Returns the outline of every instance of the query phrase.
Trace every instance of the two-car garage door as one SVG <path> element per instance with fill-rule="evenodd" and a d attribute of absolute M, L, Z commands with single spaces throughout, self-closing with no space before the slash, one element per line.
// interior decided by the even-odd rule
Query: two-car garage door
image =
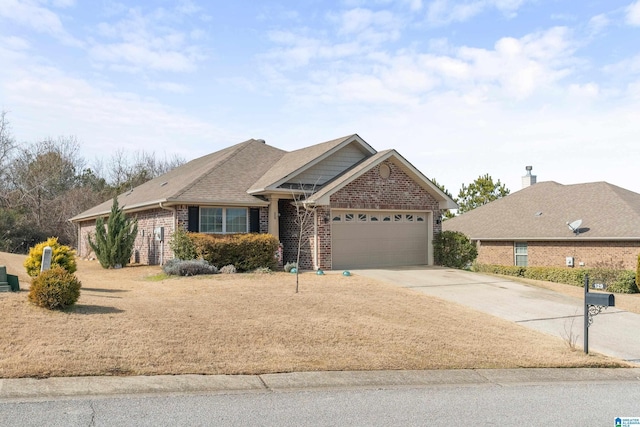
<path fill-rule="evenodd" d="M 429 213 L 423 212 L 383 211 L 332 210 L 331 218 L 332 250 L 332 269 L 357 268 L 368 268 L 428 264 L 428 223 Z"/>

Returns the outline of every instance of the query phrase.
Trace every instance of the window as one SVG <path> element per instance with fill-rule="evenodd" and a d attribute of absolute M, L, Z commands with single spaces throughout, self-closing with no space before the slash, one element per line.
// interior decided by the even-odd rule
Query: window
<path fill-rule="evenodd" d="M 334 215 L 332 219 L 333 222 L 341 222 L 342 218 L 341 215 Z"/>
<path fill-rule="evenodd" d="M 391 220 L 391 216 L 389 215 L 384 215 L 382 221 L 385 222 L 390 222 Z"/>
<path fill-rule="evenodd" d="M 370 221 L 373 222 L 378 222 L 379 220 L 378 215 L 374 214 L 371 214 L 370 217 Z"/>
<path fill-rule="evenodd" d="M 223 227 L 222 216 L 223 208 L 200 208 L 200 232 L 207 233 L 223 233 Z"/>
<path fill-rule="evenodd" d="M 367 220 L 367 215 L 363 213 L 359 213 L 358 216 L 358 221 L 361 222 L 366 222 Z"/>
<path fill-rule="evenodd" d="M 399 222 L 402 221 L 402 214 L 394 214 L 394 220 L 395 222 Z"/>
<path fill-rule="evenodd" d="M 405 217 L 405 221 L 409 222 L 413 222 L 414 218 L 412 214 L 406 214 Z"/>
<path fill-rule="evenodd" d="M 346 214 L 345 215 L 345 221 L 349 222 L 354 220 L 354 214 L 352 213 L 348 213 Z"/>
<path fill-rule="evenodd" d="M 515 242 L 514 250 L 515 254 L 515 266 L 522 266 L 527 267 L 527 257 L 528 247 L 527 242 Z"/>
<path fill-rule="evenodd" d="M 417 215 L 416 217 L 416 221 L 419 222 L 423 222 L 425 221 L 425 217 L 422 215 Z"/>
<path fill-rule="evenodd" d="M 226 208 L 226 230 L 223 232 L 230 233 L 243 233 L 247 232 L 247 210 L 243 208 Z"/>
<path fill-rule="evenodd" d="M 248 214 L 246 208 L 212 208 L 200 207 L 200 232 L 205 233 L 246 233 L 248 230 Z"/>

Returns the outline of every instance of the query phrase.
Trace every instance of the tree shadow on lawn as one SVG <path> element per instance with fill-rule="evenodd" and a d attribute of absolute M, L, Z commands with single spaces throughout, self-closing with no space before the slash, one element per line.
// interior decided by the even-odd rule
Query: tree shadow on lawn
<path fill-rule="evenodd" d="M 124 310 L 113 307 L 107 306 L 93 305 L 77 304 L 67 310 L 70 312 L 86 315 L 103 314 L 114 314 L 123 313 L 126 311 Z"/>
<path fill-rule="evenodd" d="M 122 289 L 113 289 L 93 288 L 81 287 L 81 290 L 85 291 L 98 292 L 111 293 L 130 292 L 130 290 Z"/>

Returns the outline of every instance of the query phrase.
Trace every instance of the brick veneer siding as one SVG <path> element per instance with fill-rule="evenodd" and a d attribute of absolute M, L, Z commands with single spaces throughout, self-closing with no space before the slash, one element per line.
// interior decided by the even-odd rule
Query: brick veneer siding
<path fill-rule="evenodd" d="M 299 227 L 296 223 L 297 214 L 296 207 L 292 205 L 292 200 L 278 200 L 278 206 L 280 216 L 279 220 L 280 242 L 283 247 L 283 263 L 295 262 L 297 257 Z M 313 236 L 313 230 L 307 230 L 307 232 L 301 246 L 301 251 L 299 267 L 302 269 L 313 269 L 314 265 L 312 257 L 313 249 L 312 243 L 314 239 Z"/>
<path fill-rule="evenodd" d="M 138 233 L 135 240 L 133 250 L 133 254 L 131 262 L 152 265 L 158 265 L 161 261 L 161 249 L 165 249 L 162 253 L 162 261 L 166 262 L 174 256 L 168 244 L 173 233 L 175 221 L 174 216 L 174 211 L 159 208 L 146 211 L 133 213 L 130 216 L 137 219 L 138 223 Z M 80 241 L 78 244 L 78 255 L 85 259 L 95 257 L 88 244 L 87 239 L 89 235 L 95 235 L 95 220 L 80 222 Z M 164 227 L 164 244 L 154 241 L 153 230 L 157 227 Z"/>
<path fill-rule="evenodd" d="M 528 266 L 539 266 L 562 267 L 566 266 L 566 257 L 574 257 L 574 266 L 579 267 L 581 262 L 587 267 L 593 267 L 599 264 L 619 266 L 625 269 L 635 270 L 638 257 L 640 253 L 640 241 L 553 241 L 549 242 L 531 241 L 527 244 Z M 514 265 L 514 241 L 481 241 L 478 247 L 479 251 L 477 263 L 503 265 Z"/>
<path fill-rule="evenodd" d="M 348 184 L 330 197 L 330 208 L 339 209 L 365 209 L 433 211 L 433 234 L 441 232 L 441 224 L 437 221 L 441 213 L 439 202 L 392 161 L 383 162 L 390 168 L 390 174 L 388 178 L 382 178 L 379 171 L 379 165 L 373 168 L 352 182 Z M 319 268 L 326 269 L 331 269 L 331 235 L 330 222 L 319 220 Z M 328 217 L 331 212 L 325 209 L 322 215 Z"/>

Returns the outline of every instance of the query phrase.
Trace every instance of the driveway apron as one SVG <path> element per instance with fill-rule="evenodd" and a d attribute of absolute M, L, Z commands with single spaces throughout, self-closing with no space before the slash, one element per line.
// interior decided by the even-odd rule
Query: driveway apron
<path fill-rule="evenodd" d="M 566 341 L 569 336 L 577 337 L 576 345 L 582 349 L 584 322 L 584 299 L 567 296 L 550 290 L 512 281 L 508 279 L 460 270 L 434 267 L 417 266 L 388 269 L 353 270 L 352 273 L 386 282 L 469 307 L 522 325 L 526 327 L 559 337 Z M 593 322 L 589 329 L 589 350 L 640 364 L 640 315 L 609 307 L 593 318 Z"/>

